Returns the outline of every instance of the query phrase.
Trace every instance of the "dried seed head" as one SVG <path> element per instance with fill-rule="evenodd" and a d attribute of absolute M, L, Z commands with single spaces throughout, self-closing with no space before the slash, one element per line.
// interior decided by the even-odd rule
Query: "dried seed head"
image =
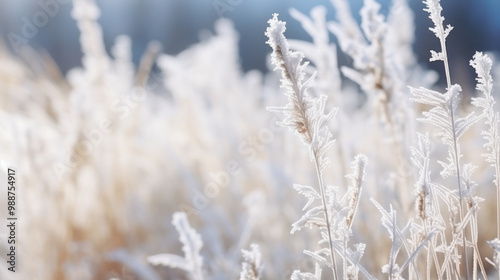
<path fill-rule="evenodd" d="M 421 191 L 421 192 L 418 193 L 416 200 L 416 210 L 418 217 L 425 221 L 426 217 L 426 212 L 425 197 L 425 193 Z"/>

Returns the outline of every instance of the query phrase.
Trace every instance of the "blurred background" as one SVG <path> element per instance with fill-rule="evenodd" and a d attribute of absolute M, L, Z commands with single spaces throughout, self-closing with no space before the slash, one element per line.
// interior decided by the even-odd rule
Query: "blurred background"
<path fill-rule="evenodd" d="M 213 29 L 213 24 L 219 17 L 223 16 L 231 19 L 240 35 L 239 50 L 243 69 L 247 71 L 251 69 L 265 70 L 266 55 L 270 49 L 265 43 L 266 39 L 264 33 L 268 20 L 273 13 L 279 13 L 288 25 L 287 38 L 310 39 L 298 23 L 289 16 L 288 8 L 293 7 L 307 14 L 313 6 L 322 5 L 328 7 L 328 18 L 334 19 L 335 13 L 329 1 L 269 0 L 125 0 L 102 0 L 97 2 L 103 13 L 99 21 L 102 24 L 106 46 L 108 50 L 118 35 L 127 34 L 132 38 L 133 58 L 136 65 L 150 40 L 157 40 L 162 43 L 166 54 L 176 54 L 187 47 L 199 41 L 204 32 Z M 10 32 L 21 35 L 26 19 L 32 20 L 43 7 L 43 3 L 57 1 L 61 9 L 50 17 L 46 26 L 40 28 L 35 36 L 28 40 L 28 44 L 36 48 L 43 48 L 49 52 L 64 72 L 80 64 L 81 53 L 78 39 L 79 33 L 75 22 L 71 17 L 71 1 L 63 0 L 20 0 L 16 1 L 2 0 L 0 4 L 0 30 L 4 39 L 8 42 L 7 36 Z M 455 29 L 449 39 L 449 51 L 452 67 L 467 68 L 468 62 L 476 50 L 483 51 L 500 51 L 500 45 L 500 0 L 455 0 L 442 2 L 446 23 L 453 25 Z M 438 41 L 428 29 L 431 23 L 424 11 L 422 1 L 416 0 L 409 2 L 415 14 L 416 26 L 416 37 L 415 48 L 419 61 L 428 62 L 429 50 L 438 46 Z M 360 11 L 363 0 L 350 0 L 352 11 Z M 380 0 L 386 15 L 391 0 Z M 359 20 L 359 12 L 353 13 Z"/>

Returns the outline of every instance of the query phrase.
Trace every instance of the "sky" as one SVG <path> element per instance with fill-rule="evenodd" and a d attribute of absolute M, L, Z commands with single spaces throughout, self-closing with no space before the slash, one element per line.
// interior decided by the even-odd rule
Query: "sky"
<path fill-rule="evenodd" d="M 332 20 L 336 16 L 330 1 L 270 0 L 101 0 L 97 2 L 102 11 L 100 22 L 102 26 L 106 45 L 109 50 L 118 35 L 126 34 L 132 37 L 134 61 L 138 62 L 148 43 L 153 40 L 161 42 L 165 53 L 174 54 L 199 41 L 199 35 L 202 30 L 212 30 L 214 22 L 221 16 L 227 17 L 234 21 L 235 26 L 240 35 L 240 52 L 242 65 L 244 70 L 256 69 L 265 70 L 265 59 L 270 50 L 265 43 L 266 39 L 264 33 L 268 20 L 273 13 L 279 13 L 281 19 L 287 21 L 287 38 L 309 39 L 299 24 L 289 16 L 289 9 L 293 7 L 307 14 L 315 5 L 323 5 L 328 8 L 328 18 Z M 71 17 L 71 0 L 0 0 L 0 33 L 9 46 L 9 34 L 21 34 L 28 21 L 44 20 L 42 13 L 48 14 L 46 25 L 37 29 L 36 35 L 28 40 L 28 44 L 37 49 L 45 49 L 51 54 L 64 72 L 80 64 L 81 53 L 78 40 L 79 33 L 75 23 Z M 500 0 L 442 0 L 446 22 L 456 27 L 449 39 L 451 60 L 465 65 L 476 50 L 487 51 L 500 51 Z M 417 40 L 414 45 L 420 61 L 426 62 L 430 48 L 435 48 L 437 41 L 428 28 L 432 24 L 426 13 L 422 11 L 424 4 L 419 0 L 408 0 L 415 13 Z M 362 5 L 363 0 L 350 0 L 350 4 L 354 14 L 359 20 L 359 11 Z M 382 2 L 382 12 L 387 13 L 390 0 Z"/>

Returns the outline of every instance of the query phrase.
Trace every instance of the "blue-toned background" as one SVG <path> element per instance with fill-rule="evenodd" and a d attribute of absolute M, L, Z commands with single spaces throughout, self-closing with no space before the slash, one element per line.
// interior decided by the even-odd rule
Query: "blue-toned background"
<path fill-rule="evenodd" d="M 107 48 L 111 45 L 116 37 L 121 34 L 129 34 L 133 40 L 134 62 L 138 61 L 148 42 L 152 40 L 158 40 L 164 45 L 164 52 L 171 54 L 177 53 L 199 40 L 199 32 L 204 29 L 212 29 L 214 22 L 223 10 L 223 15 L 233 20 L 240 35 L 240 51 L 243 69 L 265 69 L 265 56 L 269 51 L 264 34 L 267 22 L 273 12 L 280 13 L 282 19 L 287 21 L 288 26 L 287 37 L 309 39 L 301 27 L 288 15 L 288 8 L 293 7 L 307 13 L 316 5 L 328 6 L 329 16 L 332 20 L 335 13 L 329 1 L 269 0 L 104 0 L 97 1 L 102 11 L 101 21 Z M 475 51 L 500 51 L 500 0 L 443 0 L 445 22 L 456 27 L 449 39 L 449 52 L 452 66 L 465 67 Z M 71 15 L 72 3 L 67 0 L 60 0 L 60 8 L 56 15 L 50 18 L 47 25 L 39 30 L 35 37 L 29 40 L 30 45 L 48 50 L 64 71 L 79 65 L 81 54 L 78 39 L 79 34 Z M 9 31 L 20 35 L 23 24 L 23 17 L 31 20 L 37 12 L 42 10 L 40 3 L 48 3 L 55 0 L 1 0 L 0 5 L 0 30 L 5 41 Z M 429 49 L 437 47 L 438 42 L 428 29 L 432 22 L 422 10 L 424 4 L 419 1 L 409 1 L 415 13 L 417 40 L 414 45 L 420 61 L 428 61 Z M 351 0 L 351 7 L 357 19 L 363 0 Z M 383 11 L 387 12 L 389 1 L 382 0 Z"/>

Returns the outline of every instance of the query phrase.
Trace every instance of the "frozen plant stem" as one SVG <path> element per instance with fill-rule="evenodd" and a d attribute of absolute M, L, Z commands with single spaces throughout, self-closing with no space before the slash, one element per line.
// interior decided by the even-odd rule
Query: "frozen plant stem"
<path fill-rule="evenodd" d="M 429 29 L 433 31 L 440 42 L 441 52 L 438 53 L 431 51 L 432 56 L 430 61 L 443 60 L 447 83 L 447 89 L 451 90 L 451 81 L 446 45 L 446 38 L 453 28 L 449 24 L 445 29 L 443 25 L 444 18 L 441 14 L 442 8 L 440 4 L 440 0 L 427 0 L 423 2 L 427 7 L 425 11 L 429 12 L 429 16 L 435 26 Z M 459 204 L 460 221 L 463 222 L 463 197 L 461 183 L 461 177 L 456 130 L 455 126 L 454 105 L 453 99 L 449 102 L 450 118 L 452 131 L 454 160 L 456 171 L 460 205 Z M 465 237 L 466 227 L 463 227 L 462 235 L 463 249 L 463 253 L 465 261 L 464 263 L 466 270 L 466 278 L 469 279 L 469 266 L 467 252 L 467 246 Z"/>
<path fill-rule="evenodd" d="M 454 155 L 455 164 L 457 175 L 457 183 L 458 187 L 460 204 L 459 209 L 461 223 L 463 220 L 464 215 L 463 212 L 463 196 L 461 182 L 461 176 L 459 159 L 458 154 L 458 149 L 455 124 L 455 119 L 453 107 L 453 102 L 450 102 L 450 112 L 451 124 L 453 133 Z M 450 89 L 451 85 L 451 81 L 446 45 L 444 37 L 440 42 L 443 55 L 443 60 L 445 71 L 447 83 L 447 89 Z M 465 262 L 466 274 L 466 278 L 469 279 L 469 266 L 467 253 L 465 233 L 467 228 L 465 226 L 462 233 L 463 251 Z M 441 30 L 444 35 L 444 30 L 440 24 Z"/>
<path fill-rule="evenodd" d="M 318 158 L 315 154 L 314 159 L 315 157 L 314 161 L 319 185 L 321 194 L 324 214 L 325 217 L 328 234 L 329 242 L 329 246 L 331 257 L 333 276 L 335 280 L 337 279 L 337 273 L 335 253 L 332 243 L 332 237 L 330 223 L 327 206 L 326 200 L 326 196 L 323 183 L 321 170 L 317 159 Z"/>
<path fill-rule="evenodd" d="M 493 81 L 491 76 L 492 60 L 487 56 L 480 52 L 477 52 L 473 57 L 469 64 L 474 68 L 477 75 L 476 81 L 477 79 L 476 89 L 482 92 L 483 96 L 474 98 L 471 100 L 473 105 L 482 109 L 482 116 L 486 119 L 485 123 L 488 128 L 481 133 L 486 141 L 486 143 L 482 146 L 486 148 L 487 153 L 483 155 L 488 163 L 495 168 L 495 177 L 494 182 L 496 187 L 497 197 L 497 240 L 500 234 L 500 210 L 499 173 L 500 161 L 499 157 L 500 143 L 498 128 L 498 124 L 500 115 L 494 111 L 495 101 L 491 94 L 493 85 Z M 475 250 L 477 247 L 477 227 L 472 231 L 472 240 L 474 240 Z M 475 221 L 477 221 L 477 213 L 474 213 Z M 498 269 L 498 265 L 494 266 Z"/>
<path fill-rule="evenodd" d="M 457 174 L 457 180 L 459 195 L 460 202 L 459 209 L 460 216 L 460 220 L 462 223 L 464 219 L 463 210 L 463 197 L 461 185 L 459 160 L 458 156 L 457 143 L 455 126 L 453 109 L 452 107 L 450 113 L 453 133 L 454 155 Z M 463 247 L 463 251 L 465 262 L 466 274 L 466 278 L 469 279 L 469 266 L 467 253 L 465 233 L 466 231 L 466 227 L 463 227 L 462 237 Z M 447 72 L 448 88 L 450 88 L 449 79 L 449 72 Z M 445 64 L 445 68 L 448 69 L 448 64 L 446 58 Z M 450 102 L 450 106 L 454 106 L 452 102 Z"/>
<path fill-rule="evenodd" d="M 487 153 L 482 155 L 486 157 L 486 161 L 495 167 L 495 177 L 494 182 L 496 187 L 497 197 L 497 238 L 500 239 L 500 167 L 500 144 L 499 139 L 498 124 L 500 116 L 494 112 L 495 101 L 491 95 L 493 86 L 493 81 L 491 75 L 492 62 L 489 56 L 477 51 L 470 63 L 477 73 L 477 82 L 476 89 L 483 93 L 484 97 L 477 97 L 472 99 L 472 104 L 482 109 L 488 129 L 482 133 L 486 142 L 483 146 L 487 148 Z"/>
<path fill-rule="evenodd" d="M 458 149 L 454 116 L 453 101 L 450 104 L 450 115 L 451 123 L 453 134 L 454 156 L 455 166 L 457 174 L 457 181 L 459 196 L 460 204 L 459 206 L 460 220 L 462 223 L 464 219 L 463 208 L 463 198 L 461 182 L 460 163 L 459 165 Z M 445 70 L 447 82 L 447 88 L 450 89 L 451 83 L 448 61 L 447 57 L 446 48 L 444 40 L 441 40 L 441 45 L 443 53 L 443 59 Z M 466 278 L 469 279 L 469 265 L 467 253 L 467 247 L 465 234 L 466 232 L 466 227 L 463 227 L 462 235 L 463 249 L 463 253 L 465 261 L 464 265 L 466 269 Z"/>
<path fill-rule="evenodd" d="M 328 128 L 328 121 L 332 119 L 336 112 L 336 109 L 332 110 L 327 114 L 323 113 L 325 106 L 326 96 L 314 97 L 309 96 L 307 91 L 312 85 L 315 74 L 304 81 L 306 75 L 304 70 L 308 64 L 307 62 L 302 62 L 304 55 L 299 52 L 290 51 L 287 40 L 284 35 L 285 28 L 285 22 L 279 21 L 275 13 L 272 19 L 268 20 L 269 26 L 266 30 L 266 36 L 270 39 L 266 42 L 273 48 L 272 61 L 276 68 L 281 70 L 281 84 L 286 90 L 286 94 L 289 101 L 285 107 L 278 107 L 268 108 L 268 110 L 281 113 L 286 116 L 279 124 L 288 128 L 299 136 L 308 148 L 311 161 L 314 161 L 316 171 L 321 195 L 325 222 L 328 238 L 331 266 L 334 280 L 337 280 L 337 273 L 335 257 L 335 252 L 333 248 L 333 241 L 328 210 L 325 188 L 322 177 L 322 169 L 327 165 L 327 160 L 324 155 L 327 150 L 333 143 L 333 138 Z"/>
<path fill-rule="evenodd" d="M 461 223 L 464 219 L 463 208 L 463 198 L 461 182 L 460 164 L 459 162 L 457 141 L 455 123 L 455 119 L 453 107 L 453 100 L 450 104 L 450 113 L 451 123 L 453 134 L 454 156 L 456 172 L 457 172 L 457 181 L 460 203 L 459 207 L 460 219 Z M 447 82 L 447 88 L 450 89 L 451 85 L 451 81 L 448 61 L 446 47 L 444 37 L 441 41 L 441 45 L 443 56 L 443 60 Z M 463 253 L 465 261 L 464 265 L 466 269 L 466 278 L 469 279 L 469 265 L 467 253 L 467 247 L 465 234 L 466 232 L 466 227 L 463 227 L 462 237 L 463 247 Z M 442 30 L 442 24 L 441 27 Z"/>

